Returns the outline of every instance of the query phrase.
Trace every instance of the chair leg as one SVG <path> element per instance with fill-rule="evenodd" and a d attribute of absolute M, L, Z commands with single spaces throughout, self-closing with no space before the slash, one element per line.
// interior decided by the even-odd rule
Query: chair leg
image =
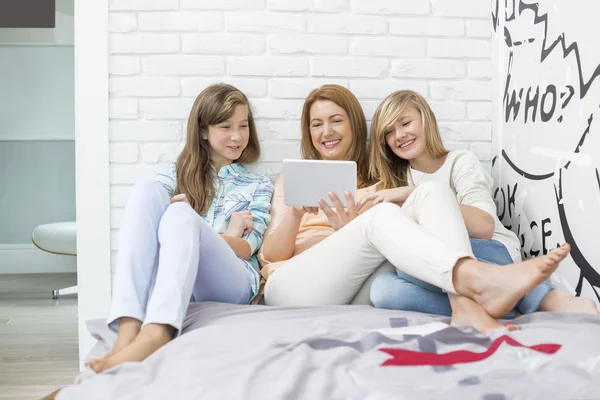
<path fill-rule="evenodd" d="M 53 290 L 53 299 L 57 299 L 61 296 L 73 294 L 77 294 L 78 292 L 78 286 L 70 286 L 72 287 L 62 288 L 64 289 Z"/>

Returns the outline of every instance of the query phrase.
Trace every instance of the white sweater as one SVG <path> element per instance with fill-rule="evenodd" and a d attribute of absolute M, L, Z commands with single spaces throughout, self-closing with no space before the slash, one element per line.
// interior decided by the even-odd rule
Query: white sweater
<path fill-rule="evenodd" d="M 447 182 L 456 194 L 458 203 L 476 207 L 489 213 L 495 220 L 495 230 L 491 240 L 496 240 L 504 244 L 515 262 L 521 261 L 520 243 L 515 233 L 505 228 L 497 217 L 497 209 L 492 197 L 493 180 L 474 154 L 467 150 L 454 150 L 449 153 L 443 165 L 434 173 L 426 174 L 411 168 L 408 175 L 408 185 L 417 185 L 429 181 Z"/>

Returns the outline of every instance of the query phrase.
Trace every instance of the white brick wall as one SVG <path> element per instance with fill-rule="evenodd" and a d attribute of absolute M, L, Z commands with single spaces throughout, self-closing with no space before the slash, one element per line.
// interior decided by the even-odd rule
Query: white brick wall
<path fill-rule="evenodd" d="M 181 148 L 189 109 L 198 93 L 211 83 L 223 81 L 237 86 L 250 97 L 255 111 L 264 156 L 254 170 L 275 175 L 279 171 L 281 158 L 299 156 L 300 117 L 303 100 L 310 90 L 326 83 L 337 83 L 349 88 L 359 97 L 369 120 L 380 101 L 393 90 L 414 89 L 428 98 L 438 117 L 446 143 L 452 148 L 471 148 L 484 163 L 489 163 L 491 152 L 491 5 L 485 0 L 111 0 L 109 25 L 110 49 L 110 156 L 112 249 L 117 249 L 116 234 L 131 186 L 140 179 L 152 177 L 161 161 L 174 158 Z"/>

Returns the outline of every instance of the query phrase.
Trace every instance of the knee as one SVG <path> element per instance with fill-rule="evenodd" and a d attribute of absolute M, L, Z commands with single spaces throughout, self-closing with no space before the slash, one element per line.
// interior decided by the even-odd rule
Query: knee
<path fill-rule="evenodd" d="M 380 203 L 372 207 L 370 211 L 374 214 L 380 215 L 389 216 L 396 214 L 400 214 L 404 213 L 401 207 L 396 204 L 392 203 L 384 202 L 385 203 Z"/>
<path fill-rule="evenodd" d="M 132 202 L 136 204 L 147 203 L 155 204 L 153 203 L 168 204 L 169 198 L 167 191 L 157 182 L 152 180 L 146 180 L 136 183 L 133 187 L 128 202 Z"/>
<path fill-rule="evenodd" d="M 201 218 L 190 205 L 184 202 L 176 202 L 169 205 L 162 217 L 159 226 L 159 236 L 167 232 L 170 234 L 188 232 L 188 231 L 199 232 L 204 222 Z"/>
<path fill-rule="evenodd" d="M 384 202 L 376 205 L 361 215 L 364 227 L 369 234 L 377 231 L 389 221 L 393 221 L 398 224 L 410 218 L 401 207 L 393 203 Z"/>
<path fill-rule="evenodd" d="M 400 224 L 410 219 L 403 208 L 396 204 L 387 202 L 377 204 L 365 213 L 365 218 L 369 220 L 367 224 L 367 229 L 371 232 L 376 231 L 383 226 L 389 221 L 393 221 L 397 224 Z"/>

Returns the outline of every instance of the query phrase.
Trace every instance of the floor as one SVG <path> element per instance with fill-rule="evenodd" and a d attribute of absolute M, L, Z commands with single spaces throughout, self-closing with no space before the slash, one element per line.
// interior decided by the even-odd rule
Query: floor
<path fill-rule="evenodd" d="M 52 289 L 68 287 L 76 284 L 76 274 L 24 274 L 22 275 L 0 275 L 0 400 L 11 399 L 20 400 L 40 398 L 67 384 L 71 384 L 78 371 L 77 308 L 77 297 L 73 295 L 56 300 L 52 300 Z"/>

